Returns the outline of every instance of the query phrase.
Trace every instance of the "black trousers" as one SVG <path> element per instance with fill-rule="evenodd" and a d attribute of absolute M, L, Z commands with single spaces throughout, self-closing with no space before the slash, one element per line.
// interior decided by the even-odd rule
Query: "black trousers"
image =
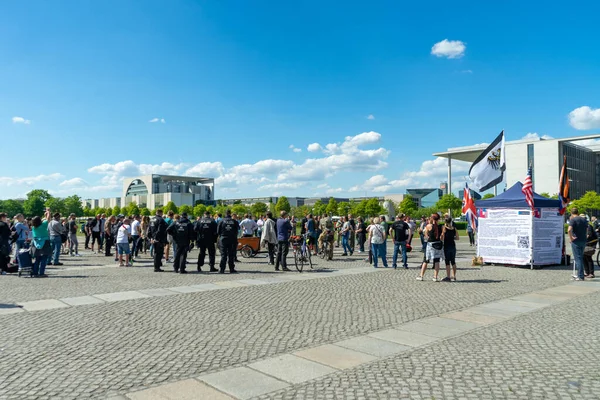
<path fill-rule="evenodd" d="M 278 270 L 280 263 L 283 269 L 287 268 L 287 257 L 289 250 L 289 242 L 287 241 L 279 241 L 278 244 L 278 248 L 276 266 L 276 270 L 277 268 Z"/>
<path fill-rule="evenodd" d="M 224 272 L 227 264 L 231 272 L 235 270 L 235 261 L 237 245 L 237 239 L 232 242 L 220 241 L 219 244 L 219 248 L 221 257 L 220 266 L 220 272 Z"/>
<path fill-rule="evenodd" d="M 8 256 L 3 256 L 5 255 L 0 254 L 0 271 L 4 271 L 4 272 L 8 270 L 8 263 L 10 259 Z"/>
<path fill-rule="evenodd" d="M 85 236 L 85 249 L 88 249 L 89 248 L 89 244 L 91 237 L 92 236 L 86 233 Z"/>
<path fill-rule="evenodd" d="M 109 256 L 110 254 L 111 246 L 113 245 L 114 239 L 111 235 L 106 235 L 105 233 L 105 241 L 104 246 L 105 252 L 105 256 Z"/>
<path fill-rule="evenodd" d="M 154 242 L 153 246 L 154 248 L 154 269 L 157 270 L 162 266 L 162 260 L 164 253 L 164 243 Z"/>
<path fill-rule="evenodd" d="M 209 260 L 209 265 L 211 269 L 215 267 L 215 257 L 216 253 L 215 244 L 212 240 L 208 242 L 199 242 L 199 250 L 200 252 L 197 265 L 201 268 L 204 264 L 205 258 L 207 250 L 208 250 Z"/>
<path fill-rule="evenodd" d="M 475 243 L 474 233 L 472 232 L 468 232 L 469 240 L 471 245 L 474 245 Z"/>
<path fill-rule="evenodd" d="M 276 248 L 276 244 L 274 243 L 268 243 L 268 252 L 270 263 L 273 264 L 275 263 Z"/>
<path fill-rule="evenodd" d="M 187 256 L 189 248 L 189 243 L 177 243 L 175 256 L 173 264 L 176 272 L 181 271 L 185 271 L 186 267 Z"/>
<path fill-rule="evenodd" d="M 100 232 L 98 232 L 92 231 L 92 248 L 97 241 L 98 245 L 99 250 L 102 246 L 100 236 Z"/>

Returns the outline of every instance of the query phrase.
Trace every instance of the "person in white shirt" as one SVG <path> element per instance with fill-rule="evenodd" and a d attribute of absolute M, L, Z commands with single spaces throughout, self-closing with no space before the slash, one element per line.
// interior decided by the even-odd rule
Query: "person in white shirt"
<path fill-rule="evenodd" d="M 129 266 L 130 262 L 129 260 L 130 254 L 129 239 L 131 235 L 131 228 L 130 221 L 127 217 L 119 228 L 116 241 L 118 254 L 119 267 Z M 125 264 L 123 264 L 123 255 L 125 255 Z"/>
<path fill-rule="evenodd" d="M 257 231 L 256 236 L 261 237 L 262 237 L 262 232 L 264 224 L 264 220 L 262 215 L 256 222 L 257 224 Z"/>
<path fill-rule="evenodd" d="M 140 245 L 141 244 L 140 240 L 141 234 L 141 219 L 140 215 L 135 215 L 133 220 L 131 224 L 131 235 L 132 239 L 131 256 L 133 260 L 138 257 Z"/>
<path fill-rule="evenodd" d="M 253 237 L 255 232 L 258 228 L 257 224 L 254 220 L 249 217 L 249 213 L 244 215 L 244 219 L 240 224 L 241 229 L 242 227 L 243 237 Z"/>

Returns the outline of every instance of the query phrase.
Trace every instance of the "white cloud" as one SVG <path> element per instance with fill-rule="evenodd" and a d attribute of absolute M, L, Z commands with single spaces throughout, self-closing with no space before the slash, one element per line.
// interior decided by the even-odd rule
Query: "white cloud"
<path fill-rule="evenodd" d="M 388 179 L 383 175 L 374 175 L 361 184 L 352 187 L 348 190 L 352 192 L 366 191 L 370 191 L 379 186 L 386 185 L 388 184 Z"/>
<path fill-rule="evenodd" d="M 331 195 L 332 194 L 336 194 L 344 192 L 344 189 L 342 188 L 330 188 L 326 190 L 326 193 Z"/>
<path fill-rule="evenodd" d="M 466 49 L 466 45 L 462 41 L 456 40 L 449 41 L 447 38 L 433 45 L 431 50 L 431 54 L 440 57 L 446 57 L 451 59 L 455 58 L 459 58 L 463 56 Z"/>
<path fill-rule="evenodd" d="M 532 133 L 530 132 L 521 138 L 522 140 L 527 139 L 532 139 L 537 140 L 541 139 L 546 140 L 552 139 L 554 138 L 548 135 L 541 135 L 541 137 L 538 133 L 534 132 Z"/>
<path fill-rule="evenodd" d="M 373 114 L 369 114 L 366 118 L 369 120 L 375 120 L 375 116 Z"/>
<path fill-rule="evenodd" d="M 264 185 L 259 187 L 258 190 L 264 191 L 273 190 L 294 190 L 306 184 L 303 182 L 284 182 L 282 183 L 273 183 Z"/>
<path fill-rule="evenodd" d="M 159 122 L 164 124 L 166 122 L 164 118 L 157 118 L 155 117 L 148 121 L 151 123 L 157 123 Z"/>
<path fill-rule="evenodd" d="M 317 152 L 322 150 L 322 148 L 320 144 L 318 143 L 312 143 L 307 146 L 307 151 L 312 152 Z"/>
<path fill-rule="evenodd" d="M 203 162 L 195 165 L 187 169 L 183 174 L 187 176 L 212 177 L 217 177 L 221 176 L 224 172 L 224 165 L 220 162 Z"/>
<path fill-rule="evenodd" d="M 60 183 L 59 182 L 59 186 L 64 187 L 85 187 L 89 186 L 87 182 L 82 179 L 82 178 L 77 177 L 71 179 L 65 180 Z"/>
<path fill-rule="evenodd" d="M 468 69 L 466 70 L 462 70 L 461 73 L 472 74 L 473 72 L 472 70 Z"/>
<path fill-rule="evenodd" d="M 291 148 L 293 152 L 298 153 L 302 152 L 302 149 L 295 147 L 293 144 L 289 146 L 290 150 Z"/>
<path fill-rule="evenodd" d="M 15 117 L 12 117 L 12 121 L 14 124 L 21 123 L 27 125 L 28 125 L 32 122 L 31 121 L 22 117 L 17 116 L 13 116 Z"/>
<path fill-rule="evenodd" d="M 600 108 L 593 109 L 588 106 L 582 106 L 571 111 L 568 116 L 570 123 L 572 127 L 578 130 L 587 130 L 600 128 Z"/>
<path fill-rule="evenodd" d="M 63 174 L 57 173 L 46 175 L 42 174 L 37 176 L 25 177 L 17 178 L 19 177 L 0 177 L 0 185 L 5 186 L 10 186 L 14 185 L 16 186 L 20 185 L 31 186 L 37 184 L 44 183 L 48 181 L 55 181 L 64 178 Z"/>

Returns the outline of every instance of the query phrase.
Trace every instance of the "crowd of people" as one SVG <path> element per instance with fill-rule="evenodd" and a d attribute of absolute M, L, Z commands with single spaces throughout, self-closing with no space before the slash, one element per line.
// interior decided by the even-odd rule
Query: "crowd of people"
<path fill-rule="evenodd" d="M 422 280 L 429 264 L 433 264 L 434 280 L 438 281 L 439 263 L 445 259 L 447 275 L 442 281 L 456 280 L 456 245 L 459 235 L 451 218 L 447 217 L 444 226 L 439 225 L 440 215 L 434 214 L 429 218 L 423 216 L 419 226 L 411 218 L 400 213 L 391 224 L 384 215 L 366 221 L 361 217 L 354 218 L 351 214 L 334 219 L 328 215 L 315 216 L 310 213 L 299 220 L 283 211 L 276 219 L 270 211 L 257 218 L 247 214 L 241 217 L 228 211 L 223 215 L 219 214 L 212 216 L 207 212 L 193 222 L 185 212 L 180 215 L 170 211 L 165 214 L 159 209 L 154 217 L 136 215 L 126 216 L 121 214 L 114 216 L 98 215 L 80 223 L 73 214 L 66 218 L 47 209 L 43 217 L 25 218 L 20 213 L 9 223 L 6 214 L 0 214 L 0 252 L 9 254 L 1 257 L 0 270 L 7 272 L 11 254 L 18 265 L 17 256 L 22 249 L 30 248 L 33 259 L 32 276 L 45 277 L 46 265 L 62 266 L 61 255 L 79 256 L 78 231 L 84 234 L 84 249 L 113 258 L 120 267 L 131 266 L 140 255 L 150 253 L 155 271 L 162 273 L 165 263 L 172 263 L 174 272 L 187 274 L 187 255 L 195 246 L 199 251 L 197 270 L 202 271 L 208 254 L 209 272 L 225 273 L 228 266 L 230 273 L 237 273 L 236 269 L 238 242 L 240 238 L 256 237 L 268 254 L 268 264 L 279 270 L 288 271 L 287 262 L 291 237 L 301 234 L 313 255 L 325 250 L 324 258 L 333 259 L 334 247 L 342 247 L 341 257 L 368 252 L 365 260 L 375 267 L 388 267 L 387 252 L 388 238 L 393 242 L 392 268 L 408 268 L 408 254 L 412 249 L 412 239 L 417 233 L 421 241 L 421 250 L 424 254 L 418 279 Z M 220 265 L 216 266 L 216 248 L 221 253 Z M 471 244 L 473 244 L 473 233 L 468 231 Z"/>

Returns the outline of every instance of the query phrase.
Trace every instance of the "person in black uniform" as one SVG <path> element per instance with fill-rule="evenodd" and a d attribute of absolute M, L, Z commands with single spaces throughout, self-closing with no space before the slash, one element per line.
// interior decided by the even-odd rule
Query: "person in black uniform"
<path fill-rule="evenodd" d="M 196 245 L 200 250 L 197 266 L 198 272 L 201 272 L 201 268 L 204 264 L 206 253 L 208 249 L 210 272 L 215 272 L 219 271 L 215 267 L 215 244 L 217 240 L 217 224 L 214 219 L 210 217 L 210 212 L 204 212 L 204 217 L 197 221 L 194 228 L 197 236 L 196 241 Z"/>
<path fill-rule="evenodd" d="M 151 225 L 149 235 L 154 248 L 154 272 L 164 272 L 160 267 L 162 266 L 162 260 L 164 253 L 164 247 L 167 242 L 167 224 L 162 216 L 163 212 L 161 208 L 156 211 L 156 215 Z"/>
<path fill-rule="evenodd" d="M 186 264 L 188 251 L 190 247 L 190 243 L 194 237 L 194 228 L 188 217 L 187 213 L 183 212 L 179 220 L 175 220 L 167 229 L 167 233 L 171 235 L 176 245 L 176 250 L 173 265 L 176 273 L 186 274 Z"/>
<path fill-rule="evenodd" d="M 219 223 L 217 229 L 217 234 L 219 238 L 219 248 L 221 256 L 220 267 L 219 273 L 223 274 L 225 271 L 226 265 L 229 264 L 230 273 L 238 273 L 235 269 L 235 257 L 238 233 L 239 231 L 239 223 L 231 217 L 231 211 L 227 209 L 226 216 Z"/>

